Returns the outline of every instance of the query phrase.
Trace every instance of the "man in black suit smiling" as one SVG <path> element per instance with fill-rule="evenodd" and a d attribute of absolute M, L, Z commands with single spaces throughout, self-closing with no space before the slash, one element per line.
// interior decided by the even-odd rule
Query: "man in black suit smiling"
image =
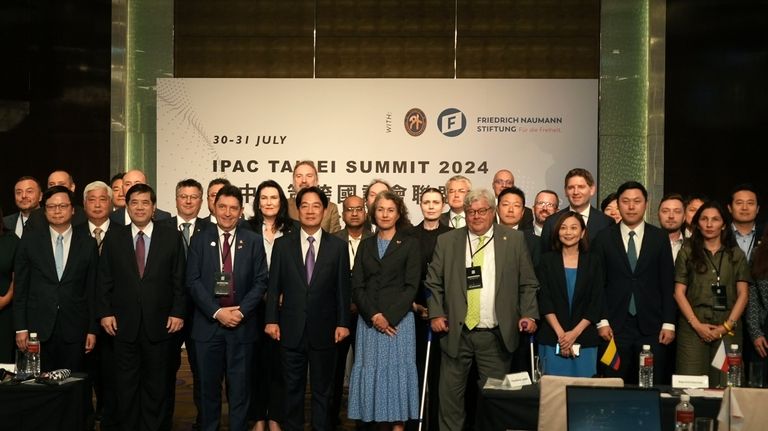
<path fill-rule="evenodd" d="M 15 263 L 16 290 L 13 307 L 17 346 L 22 350 L 26 350 L 29 334 L 36 331 L 42 344 L 42 371 L 64 368 L 81 371 L 84 364 L 84 353 L 90 352 L 95 346 L 98 327 L 96 323 L 93 302 L 97 260 L 96 243 L 85 228 L 72 226 L 73 208 L 71 191 L 64 186 L 54 186 L 45 191 L 42 198 L 43 210 L 48 223 L 48 229 L 36 229 L 25 234 L 20 241 Z"/>
<path fill-rule="evenodd" d="M 177 230 L 167 224 L 153 223 L 152 216 L 155 210 L 156 198 L 154 190 L 141 182 L 132 186 L 126 193 L 126 208 L 131 221 L 130 225 L 111 227 L 104 240 L 98 274 L 100 323 L 105 332 L 114 337 L 114 350 L 116 361 L 116 383 L 119 421 L 125 430 L 149 429 L 170 429 L 168 385 L 172 335 L 182 328 L 185 308 L 184 285 L 185 259 L 183 242 Z"/>
<path fill-rule="evenodd" d="M 324 213 L 328 207 L 328 199 L 318 187 L 308 187 L 299 191 L 296 198 L 301 229 L 276 240 L 272 253 L 266 311 L 266 332 L 274 339 L 280 341 L 284 363 L 285 397 L 286 406 L 284 430 L 303 430 L 304 404 L 307 370 L 309 365 L 312 397 L 312 429 L 322 430 L 329 429 L 329 406 L 331 401 L 336 357 L 336 345 L 349 335 L 350 303 L 350 269 L 347 244 L 337 237 L 322 230 L 321 225 Z M 279 311 L 278 299 L 282 295 L 282 307 Z"/>

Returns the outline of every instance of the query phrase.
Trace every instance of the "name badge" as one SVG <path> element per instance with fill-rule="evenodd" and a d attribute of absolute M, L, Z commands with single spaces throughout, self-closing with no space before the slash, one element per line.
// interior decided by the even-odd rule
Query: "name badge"
<path fill-rule="evenodd" d="M 479 289 L 483 287 L 482 279 L 481 266 L 473 266 L 466 268 L 467 289 L 470 290 Z"/>
<path fill-rule="evenodd" d="M 216 272 L 214 276 L 215 280 L 214 293 L 216 297 L 228 296 L 230 294 L 232 283 L 232 274 L 227 272 Z"/>
<path fill-rule="evenodd" d="M 713 310 L 720 311 L 727 311 L 727 300 L 726 287 L 722 285 L 718 284 L 713 284 L 711 285 L 713 296 Z"/>

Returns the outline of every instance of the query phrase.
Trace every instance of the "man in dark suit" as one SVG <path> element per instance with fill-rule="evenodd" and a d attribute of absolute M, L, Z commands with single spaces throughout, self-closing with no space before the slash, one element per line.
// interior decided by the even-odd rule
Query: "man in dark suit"
<path fill-rule="evenodd" d="M 280 341 L 283 360 L 286 408 L 284 430 L 304 430 L 304 405 L 307 371 L 309 365 L 312 399 L 311 429 L 329 430 L 329 410 L 333 389 L 334 372 L 336 365 L 336 345 L 349 336 L 350 304 L 350 266 L 346 242 L 320 229 L 324 214 L 328 207 L 328 199 L 318 187 L 307 187 L 298 192 L 296 199 L 301 230 L 276 239 L 272 253 L 266 311 L 266 332 L 274 339 Z M 282 296 L 282 309 L 278 308 L 278 299 Z"/>
<path fill-rule="evenodd" d="M 3 218 L 3 222 L 6 228 L 15 233 L 17 237 L 21 238 L 33 211 L 39 208 L 42 194 L 42 189 L 38 180 L 30 176 L 23 176 L 17 180 L 14 186 L 14 197 L 16 206 L 20 212 L 9 214 Z M 48 223 L 42 223 L 44 227 Z"/>
<path fill-rule="evenodd" d="M 605 273 L 604 299 L 605 303 L 602 319 L 597 325 L 599 335 L 607 343 L 613 336 L 622 362 L 617 372 L 606 366 L 604 374 L 623 378 L 625 382 L 637 384 L 638 380 L 638 356 L 644 344 L 650 345 L 654 355 L 654 380 L 656 384 L 660 383 L 667 367 L 667 346 L 675 339 L 675 325 L 677 308 L 673 297 L 674 287 L 674 269 L 668 235 L 662 230 L 643 221 L 647 205 L 647 192 L 644 186 L 638 182 L 630 181 L 620 185 L 617 191 L 619 211 L 622 217 L 621 222 L 601 231 L 593 243 L 592 250 L 602 260 Z"/>
<path fill-rule="evenodd" d="M 122 183 L 123 194 L 126 196 L 126 204 L 127 202 L 127 192 L 135 184 L 147 184 L 146 175 L 140 170 L 135 169 L 127 171 L 123 174 Z M 127 211 L 126 208 L 117 208 L 110 216 L 111 221 L 119 225 L 127 225 L 131 224 L 131 220 Z M 155 207 L 154 212 L 151 216 L 153 221 L 162 221 L 170 218 L 171 214 L 161 209 Z"/>
<path fill-rule="evenodd" d="M 350 273 L 353 268 L 356 254 L 361 241 L 373 235 L 371 231 L 366 228 L 366 204 L 361 197 L 354 195 L 346 197 L 342 204 L 342 218 L 345 224 L 345 228 L 334 234 L 348 244 L 348 249 L 350 264 Z M 331 429 L 335 429 L 341 422 L 339 415 L 343 392 L 343 387 L 349 350 L 354 347 L 354 337 L 356 329 L 357 311 L 355 304 L 350 305 L 350 336 L 338 343 L 337 348 L 337 356 L 333 394 L 330 410 Z"/>
<path fill-rule="evenodd" d="M 588 170 L 581 168 L 573 168 L 565 175 L 565 185 L 564 190 L 569 202 L 569 207 L 559 211 L 547 218 L 542 229 L 541 237 L 542 243 L 542 253 L 552 250 L 552 229 L 556 221 L 564 212 L 569 210 L 581 214 L 587 225 L 588 241 L 593 241 L 601 230 L 607 227 L 614 225 L 615 221 L 591 205 L 590 201 L 596 192 L 596 184 L 592 175 Z"/>
<path fill-rule="evenodd" d="M 203 231 L 211 223 L 206 219 L 198 217 L 203 201 L 203 192 L 202 185 L 195 179 L 186 179 L 178 182 L 175 189 L 177 215 L 163 221 L 173 228 L 180 232 L 184 244 L 186 256 L 193 236 Z M 182 345 L 186 345 L 187 355 L 193 380 L 192 391 L 192 398 L 198 413 L 196 417 L 195 425 L 200 423 L 200 390 L 199 371 L 194 340 L 190 337 L 192 326 L 195 306 L 190 292 L 186 291 L 187 306 L 185 313 L 185 323 L 182 329 L 174 335 L 174 350 L 171 363 L 171 371 L 169 383 L 172 391 L 171 396 L 175 396 L 176 375 L 181 365 L 181 351 Z M 168 404 L 173 408 L 175 399 Z"/>
<path fill-rule="evenodd" d="M 13 312 L 17 346 L 22 350 L 26 350 L 29 333 L 36 332 L 41 342 L 41 370 L 46 371 L 63 368 L 79 371 L 84 371 L 84 352 L 90 352 L 95 346 L 98 327 L 96 322 L 93 303 L 97 261 L 97 251 L 95 242 L 84 228 L 73 228 L 71 221 L 74 213 L 70 191 L 64 186 L 53 186 L 43 194 L 42 201 L 49 228 L 30 231 L 25 234 L 19 243 L 15 264 L 15 291 Z"/>
<path fill-rule="evenodd" d="M 146 184 L 140 183 L 132 186 L 126 193 L 126 208 L 132 224 L 125 226 L 117 223 L 111 227 L 104 240 L 99 261 L 98 284 L 100 289 L 99 304 L 99 315 L 102 328 L 113 337 L 117 371 L 116 382 L 119 421 L 124 430 L 151 429 L 170 429 L 168 382 L 172 349 L 172 335 L 183 327 L 185 306 L 184 287 L 185 262 L 183 243 L 178 231 L 167 225 L 151 221 L 157 203 L 154 190 Z"/>
<path fill-rule="evenodd" d="M 452 228 L 458 228 L 466 226 L 466 220 L 464 212 L 464 199 L 467 194 L 472 188 L 472 183 L 467 177 L 460 175 L 455 175 L 448 180 L 445 185 L 446 201 L 450 210 L 442 214 L 439 222 Z"/>
<path fill-rule="evenodd" d="M 266 289 L 267 275 L 266 257 L 262 237 L 252 231 L 238 228 L 238 224 L 243 211 L 242 194 L 236 186 L 228 185 L 220 188 L 215 199 L 214 210 L 217 224 L 208 226 L 192 238 L 188 256 L 187 286 L 195 303 L 194 320 L 191 337 L 194 341 L 199 372 L 201 407 L 201 429 L 211 431 L 218 430 L 221 412 L 221 385 L 226 370 L 229 408 L 229 427 L 233 430 L 246 430 L 252 377 L 253 348 L 261 330 L 256 314 L 257 307 Z"/>
<path fill-rule="evenodd" d="M 516 186 L 515 185 L 515 178 L 511 171 L 503 169 L 496 172 L 492 182 L 492 187 L 495 195 L 498 200 L 502 190 Z M 524 230 L 533 229 L 534 217 L 533 212 L 530 207 L 523 206 L 522 211 L 522 216 L 519 222 L 519 230 Z M 497 218 L 496 222 L 500 224 L 501 220 Z"/>
<path fill-rule="evenodd" d="M 433 333 L 441 334 L 440 403 L 440 430 L 462 430 L 464 425 L 464 395 L 467 378 L 473 359 L 476 359 L 480 377 L 503 378 L 510 368 L 512 354 L 518 346 L 520 332 L 535 333 L 538 314 L 536 295 L 538 282 L 521 232 L 493 223 L 495 215 L 495 199 L 490 191 L 482 189 L 469 192 L 465 199 L 464 212 L 467 216 L 467 227 L 450 231 L 439 236 L 425 284 L 432 294 L 428 299 L 428 307 Z"/>
<path fill-rule="evenodd" d="M 116 401 L 114 392 L 115 386 L 114 380 L 115 376 L 113 338 L 102 331 L 98 331 L 96 347 L 86 358 L 86 366 L 90 378 L 93 383 L 96 400 L 96 412 L 100 419 L 99 427 L 103 430 L 113 429 L 117 424 L 115 415 Z M 84 211 L 88 220 L 79 226 L 85 228 L 95 240 L 99 254 L 102 249 L 103 240 L 110 226 L 109 216 L 112 211 L 112 190 L 109 185 L 101 181 L 95 181 L 86 185 L 83 191 Z"/>

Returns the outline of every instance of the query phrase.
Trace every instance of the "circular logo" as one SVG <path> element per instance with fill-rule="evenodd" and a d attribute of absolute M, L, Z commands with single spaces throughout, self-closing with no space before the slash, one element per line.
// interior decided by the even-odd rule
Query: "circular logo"
<path fill-rule="evenodd" d="M 465 130 L 466 124 L 466 117 L 461 111 L 455 108 L 448 108 L 441 112 L 437 120 L 438 128 L 443 135 L 450 137 L 455 137 L 461 134 Z"/>
<path fill-rule="evenodd" d="M 404 126 L 408 134 L 412 136 L 419 136 L 426 130 L 427 120 L 426 116 L 422 110 L 418 108 L 412 108 L 406 113 L 404 121 Z"/>

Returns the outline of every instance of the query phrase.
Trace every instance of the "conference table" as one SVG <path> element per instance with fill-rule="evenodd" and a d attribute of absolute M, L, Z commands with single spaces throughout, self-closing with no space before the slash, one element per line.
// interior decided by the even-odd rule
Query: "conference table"
<path fill-rule="evenodd" d="M 540 385 L 528 385 L 519 390 L 481 389 L 478 402 L 476 419 L 477 429 L 481 431 L 526 430 L 536 430 L 538 424 Z M 697 417 L 717 418 L 721 402 L 721 398 L 692 397 L 691 402 L 694 406 Z M 662 397 L 663 431 L 674 431 L 674 418 L 675 408 L 680 400 L 679 396 L 674 395 L 670 397 Z M 669 393 L 671 388 L 667 386 L 658 386 L 662 393 Z"/>
<path fill-rule="evenodd" d="M 87 386 L 85 380 L 79 379 L 73 381 L 54 386 L 32 383 L 22 383 L 16 384 L 4 383 L 0 384 L 0 430 L 8 430 L 77 431 L 85 429 L 85 403 Z"/>

